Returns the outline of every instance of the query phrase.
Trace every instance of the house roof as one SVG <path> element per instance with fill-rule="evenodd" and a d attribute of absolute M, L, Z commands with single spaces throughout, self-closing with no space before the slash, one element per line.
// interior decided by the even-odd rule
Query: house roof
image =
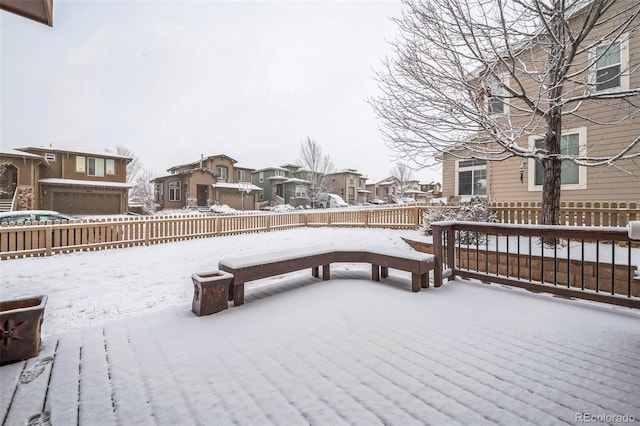
<path fill-rule="evenodd" d="M 266 167 L 268 168 L 254 169 L 252 173 L 257 173 L 261 172 L 274 170 L 275 171 L 286 171 L 286 172 L 290 171 L 289 169 L 282 167 Z"/>
<path fill-rule="evenodd" d="M 52 27 L 53 25 L 53 0 L 31 0 L 27 1 L 23 0 L 0 0 L 0 9 L 10 12 L 15 14 Z"/>
<path fill-rule="evenodd" d="M 190 175 L 197 171 L 200 171 L 208 173 L 214 176 L 218 175 L 213 171 L 207 168 L 193 168 L 195 169 L 191 169 L 176 173 L 157 177 L 151 180 L 151 182 L 153 182 L 171 178 L 174 178 L 187 175 Z"/>
<path fill-rule="evenodd" d="M 360 176 L 362 176 L 362 173 L 359 172 L 355 169 L 343 169 L 335 172 L 329 173 L 327 173 L 327 175 L 331 175 L 348 174 L 354 174 Z"/>
<path fill-rule="evenodd" d="M 296 178 L 289 178 L 283 182 L 281 183 L 297 183 L 306 184 L 310 184 L 310 181 L 302 179 Z"/>
<path fill-rule="evenodd" d="M 36 147 L 30 146 L 28 147 L 20 148 L 16 148 L 16 150 L 25 152 L 34 151 L 45 153 L 68 153 L 99 156 L 102 157 L 117 158 L 131 161 L 133 159 L 131 157 L 122 155 L 115 153 L 110 152 L 103 150 L 96 150 L 80 148 L 65 148 L 43 147 Z"/>
<path fill-rule="evenodd" d="M 187 166 L 199 165 L 202 161 L 205 161 L 213 159 L 217 157 L 225 158 L 229 160 L 232 164 L 236 164 L 237 162 L 238 161 L 224 154 L 218 154 L 216 155 L 211 155 L 193 162 L 174 166 L 166 170 L 169 171 L 179 168 Z"/>
<path fill-rule="evenodd" d="M 39 183 L 44 184 L 63 185 L 86 186 L 100 187 L 123 188 L 130 188 L 133 186 L 131 183 L 121 182 L 98 181 L 80 180 L 73 179 L 53 178 L 44 178 L 39 180 Z"/>
<path fill-rule="evenodd" d="M 7 156 L 25 158 L 35 159 L 39 159 L 45 161 L 47 161 L 42 156 L 18 150 L 12 149 L 5 150 L 3 149 L 1 150 L 0 151 L 0 156 Z"/>

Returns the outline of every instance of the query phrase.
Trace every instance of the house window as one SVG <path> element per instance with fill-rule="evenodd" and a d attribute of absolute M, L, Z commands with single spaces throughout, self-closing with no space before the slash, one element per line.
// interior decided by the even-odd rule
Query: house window
<path fill-rule="evenodd" d="M 76 172 L 79 173 L 85 173 L 86 171 L 86 158 L 83 156 L 76 156 Z"/>
<path fill-rule="evenodd" d="M 218 181 L 225 182 L 227 181 L 227 167 L 223 166 L 217 166 L 216 168 L 216 172 L 218 177 Z"/>
<path fill-rule="evenodd" d="M 237 181 L 240 182 L 245 182 L 245 170 L 238 170 L 236 171 L 237 177 Z"/>
<path fill-rule="evenodd" d="M 627 71 L 629 59 L 628 56 L 628 36 L 621 39 L 610 43 L 605 42 L 596 47 L 595 54 L 597 59 L 596 63 L 595 80 L 596 91 L 600 91 L 614 89 L 628 89 L 629 85 L 629 76 Z"/>
<path fill-rule="evenodd" d="M 107 159 L 106 162 L 106 174 L 109 175 L 114 175 L 115 173 L 115 161 L 112 159 Z"/>
<path fill-rule="evenodd" d="M 295 197 L 300 198 L 306 198 L 307 196 L 307 187 L 304 185 L 296 185 L 295 188 Z"/>
<path fill-rule="evenodd" d="M 502 96 L 504 96 L 505 92 L 503 87 L 501 87 L 502 82 L 497 79 L 492 79 L 489 85 L 490 95 L 487 100 L 487 110 L 489 114 L 505 114 L 505 104 Z"/>
<path fill-rule="evenodd" d="M 181 199 L 181 182 L 179 181 L 172 181 L 174 182 L 169 182 L 169 201 L 180 201 Z"/>
<path fill-rule="evenodd" d="M 260 183 L 264 182 L 264 172 L 259 172 L 259 181 Z"/>
<path fill-rule="evenodd" d="M 561 164 L 561 189 L 565 190 L 578 189 L 586 189 L 586 167 L 580 166 L 569 160 L 564 160 Z M 562 134 L 560 142 L 561 154 L 577 157 L 586 150 L 586 127 L 566 131 Z M 542 165 L 539 161 L 529 160 L 529 191 L 536 191 L 542 190 L 544 179 L 544 170 Z M 529 144 L 533 148 L 544 148 L 544 138 L 537 136 L 531 136 Z"/>
<path fill-rule="evenodd" d="M 457 181 L 456 185 L 457 191 L 456 195 L 475 195 L 482 196 L 486 195 L 487 182 L 486 175 L 486 160 L 469 159 L 467 160 L 459 160 L 457 164 L 457 173 L 456 175 Z"/>
<path fill-rule="evenodd" d="M 98 158 L 87 158 L 87 168 L 88 172 L 87 172 L 89 176 L 104 177 L 104 159 Z"/>
<path fill-rule="evenodd" d="M 348 199 L 350 200 L 354 200 L 355 198 L 355 189 L 353 187 L 349 187 L 348 190 Z"/>
<path fill-rule="evenodd" d="M 275 172 L 275 176 L 280 176 L 284 177 L 285 176 L 285 172 L 281 170 L 276 170 Z"/>
<path fill-rule="evenodd" d="M 45 153 L 45 159 L 48 161 L 54 161 L 56 160 L 56 156 L 55 153 Z"/>

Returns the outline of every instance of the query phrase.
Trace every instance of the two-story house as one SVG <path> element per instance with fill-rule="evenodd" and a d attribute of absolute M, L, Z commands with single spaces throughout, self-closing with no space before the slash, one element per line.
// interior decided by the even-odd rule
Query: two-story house
<path fill-rule="evenodd" d="M 278 167 L 270 167 L 252 171 L 251 177 L 252 184 L 262 189 L 259 201 L 269 206 L 273 206 L 281 204 L 289 204 L 295 207 L 310 205 L 309 190 L 310 181 L 306 179 L 306 174 L 301 166 L 293 164 L 286 164 Z"/>
<path fill-rule="evenodd" d="M 418 202 L 426 202 L 430 196 L 429 192 L 424 191 L 418 180 L 408 180 L 402 183 L 396 176 L 391 176 L 382 180 L 366 186 L 371 193 L 371 198 L 382 200 L 388 203 L 401 203 L 403 198 L 408 199 L 412 199 Z"/>
<path fill-rule="evenodd" d="M 632 9 L 633 0 L 622 0 L 611 7 L 605 25 L 594 28 L 584 42 L 570 69 L 571 78 L 565 84 L 563 96 L 567 98 L 588 93 L 590 98 L 565 106 L 560 143 L 561 154 L 595 158 L 611 158 L 626 149 L 640 134 L 640 93 L 625 100 L 615 99 L 617 94 L 640 89 L 640 32 L 632 29 L 613 42 L 609 38 L 613 34 L 612 25 Z M 462 158 L 445 153 L 440 158 L 443 164 L 443 196 L 448 197 L 459 197 L 464 200 L 476 196 L 486 196 L 499 202 L 521 201 L 532 202 L 541 200 L 544 176 L 542 164 L 537 159 L 513 157 L 501 162 L 483 158 Z M 561 167 L 561 202 L 640 202 L 640 163 L 635 159 L 589 168 L 585 162 L 580 163 L 564 160 Z M 536 93 L 544 89 L 533 70 L 530 74 L 505 75 L 499 85 L 493 84 L 491 95 L 485 103 L 486 110 L 499 124 L 501 118 L 515 129 L 521 129 L 521 135 L 513 144 L 530 149 L 544 149 L 545 120 L 536 120 L 521 100 L 504 96 L 507 87 L 521 87 L 529 93 Z M 536 70 L 535 60 L 544 65 L 545 53 L 534 41 L 529 50 L 523 52 L 527 57 L 527 69 Z M 639 143 L 626 154 L 640 153 Z M 587 69 L 581 68 L 591 60 L 595 65 Z"/>
<path fill-rule="evenodd" d="M 348 204 L 353 205 L 369 202 L 371 192 L 367 188 L 366 182 L 367 178 L 354 169 L 347 169 L 335 172 L 326 174 L 326 182 L 329 193 L 334 193 L 341 196 Z"/>
<path fill-rule="evenodd" d="M 158 177 L 153 180 L 156 206 L 158 210 L 206 207 L 216 204 L 225 204 L 236 209 L 254 209 L 260 195 L 261 188 L 251 184 L 250 180 L 253 169 L 237 166 L 236 160 L 223 154 L 219 154 L 206 157 L 202 156 L 200 160 L 190 163 L 174 166 L 168 169 L 169 175 Z"/>
<path fill-rule="evenodd" d="M 57 211 L 70 214 L 126 214 L 128 209 L 128 191 L 131 186 L 127 181 L 126 168 L 131 158 L 103 151 L 96 151 L 34 147 L 28 147 L 12 150 L 4 150 L 0 152 L 0 196 L 11 210 L 41 209 Z"/>

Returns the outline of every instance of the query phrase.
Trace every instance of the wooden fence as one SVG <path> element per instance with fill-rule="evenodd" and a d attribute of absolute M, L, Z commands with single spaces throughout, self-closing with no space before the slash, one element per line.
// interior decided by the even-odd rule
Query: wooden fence
<path fill-rule="evenodd" d="M 63 222 L 29 223 L 19 225 L 6 223 L 0 226 L 0 259 L 6 259 L 33 256 L 48 256 L 57 253 L 148 245 L 182 240 L 248 233 L 264 232 L 310 226 L 333 226 L 372 227 L 402 229 L 418 229 L 421 221 L 421 210 L 416 206 L 366 209 L 334 209 L 319 211 L 305 211 L 286 213 L 240 214 L 234 215 L 185 214 L 110 218 L 69 223 Z"/>
<path fill-rule="evenodd" d="M 618 203 L 614 202 L 561 202 L 559 223 L 564 225 L 573 226 L 616 226 L 625 227 L 631 221 L 640 220 L 640 204 L 633 202 L 628 203 L 622 202 Z M 494 203 L 490 206 L 496 214 L 499 223 L 524 224 L 542 224 L 542 202 L 511 202 L 509 203 Z"/>
<path fill-rule="evenodd" d="M 230 215 L 186 214 L 111 218 L 70 223 L 28 223 L 23 225 L 7 224 L 0 225 L 0 259 L 5 259 L 32 256 L 48 256 L 57 253 L 148 245 L 197 238 L 203 238 L 246 233 L 266 232 L 303 227 L 333 226 L 368 227 L 399 229 L 419 229 L 422 225 L 423 213 L 430 207 L 426 205 L 337 209 L 302 211 L 287 213 L 258 213 Z M 626 226 L 629 221 L 640 219 L 637 203 L 562 203 L 561 208 L 562 223 L 569 225 L 600 226 Z M 495 203 L 492 207 L 498 216 L 500 223 L 539 224 L 541 209 L 539 203 Z"/>

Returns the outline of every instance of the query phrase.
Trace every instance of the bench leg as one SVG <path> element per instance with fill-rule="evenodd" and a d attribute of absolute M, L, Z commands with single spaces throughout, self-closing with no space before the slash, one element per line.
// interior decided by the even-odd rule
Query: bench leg
<path fill-rule="evenodd" d="M 326 281 L 326 280 L 330 280 L 330 264 L 324 264 L 326 265 L 322 265 L 322 279 Z"/>
<path fill-rule="evenodd" d="M 319 267 L 317 266 L 313 267 L 312 268 L 312 275 L 313 277 L 318 278 L 319 276 Z"/>
<path fill-rule="evenodd" d="M 421 279 L 421 287 L 424 288 L 429 288 L 429 282 L 428 277 L 429 273 L 427 272 L 428 273 L 422 274 Z"/>
<path fill-rule="evenodd" d="M 372 264 L 371 266 L 372 276 L 372 280 L 375 281 L 380 281 L 380 272 L 379 265 L 376 265 Z"/>
<path fill-rule="evenodd" d="M 381 267 L 381 277 L 383 278 L 387 278 L 388 276 L 388 267 Z"/>
<path fill-rule="evenodd" d="M 233 298 L 234 302 L 234 306 L 239 306 L 243 304 L 244 304 L 244 283 L 234 283 L 233 288 L 234 286 L 234 293 Z"/>
<path fill-rule="evenodd" d="M 234 281 L 233 278 L 229 284 L 228 291 L 228 301 L 230 301 L 234 300 Z"/>
<path fill-rule="evenodd" d="M 417 273 L 412 273 L 412 292 L 419 292 L 421 288 L 421 285 L 422 275 Z"/>

